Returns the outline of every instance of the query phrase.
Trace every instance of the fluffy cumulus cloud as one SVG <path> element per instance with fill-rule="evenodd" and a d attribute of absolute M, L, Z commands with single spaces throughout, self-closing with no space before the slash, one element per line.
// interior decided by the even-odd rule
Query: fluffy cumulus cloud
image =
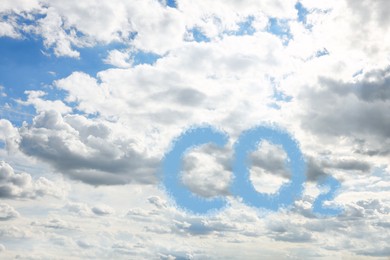
<path fill-rule="evenodd" d="M 7 163 L 3 161 L 0 161 L 0 197 L 4 199 L 5 198 L 33 198 L 40 197 L 48 195 L 61 198 L 65 196 L 68 190 L 67 184 L 61 183 L 56 183 L 51 181 L 44 177 L 40 177 L 35 181 L 30 174 L 23 172 L 19 173 L 15 173 L 14 169 Z"/>
<path fill-rule="evenodd" d="M 0 204 L 0 220 L 3 221 L 9 220 L 15 218 L 16 218 L 20 215 L 19 214 L 14 208 L 13 209 L 10 205 L 4 203 Z"/>
<path fill-rule="evenodd" d="M 368 1 L 261 0 L 195 1 L 182 0 L 46 1 L 3 0 L 0 4 L 0 46 L 9 51 L 1 55 L 3 64 L 14 64 L 15 73 L 0 73 L 0 221 L 7 224 L 0 227 L 0 258 L 147 259 L 257 259 L 261 256 L 268 259 L 373 259 L 390 256 L 390 199 L 390 115 L 390 34 L 389 5 L 386 0 Z M 243 132 L 260 125 L 284 129 L 298 142 L 306 167 L 301 173 L 305 177 L 302 194 L 290 206 L 274 211 L 249 206 L 231 188 L 237 177 L 233 174 L 236 149 Z M 226 199 L 227 207 L 205 214 L 194 214 L 178 206 L 162 184 L 164 179 L 163 162 L 183 132 L 198 126 L 211 126 L 229 136 L 223 148 L 210 143 L 187 149 L 180 159 L 177 183 L 206 203 L 217 197 Z M 277 196 L 279 188 L 291 180 L 291 155 L 282 146 L 263 139 L 246 157 L 249 181 L 257 192 Z M 343 209 L 337 216 L 326 216 L 315 210 L 321 197 L 329 198 L 319 202 L 323 208 Z M 13 109 L 30 116 L 23 122 L 4 112 Z M 330 177 L 341 184 L 334 194 L 324 181 Z M 20 48 L 30 49 L 19 56 Z"/>
<path fill-rule="evenodd" d="M 72 178 L 96 185 L 101 184 L 120 184 L 135 181 L 146 183 L 156 183 L 156 177 L 153 170 L 156 169 L 157 159 L 153 158 L 148 158 L 142 149 L 137 147 L 137 142 L 131 138 L 128 139 L 119 133 L 115 135 L 108 124 L 90 120 L 83 116 L 75 115 L 70 115 L 63 117 L 56 111 L 52 110 L 41 113 L 34 119 L 32 125 L 20 128 L 20 148 L 25 154 L 36 157 L 53 165 L 53 167 L 59 171 L 68 175 Z"/>
<path fill-rule="evenodd" d="M 18 145 L 19 135 L 17 128 L 14 127 L 10 121 L 4 119 L 0 119 L 0 140 L 6 144 L 8 150 L 16 150 Z"/>

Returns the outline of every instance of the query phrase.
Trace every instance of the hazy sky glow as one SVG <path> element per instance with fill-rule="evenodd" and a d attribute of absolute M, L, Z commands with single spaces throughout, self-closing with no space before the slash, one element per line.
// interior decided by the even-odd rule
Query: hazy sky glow
<path fill-rule="evenodd" d="M 389 1 L 317 0 L 231 0 L 227 1 L 151 0 L 67 0 L 0 0 L 0 259 L 41 259 L 384 259 L 390 256 L 390 35 Z"/>

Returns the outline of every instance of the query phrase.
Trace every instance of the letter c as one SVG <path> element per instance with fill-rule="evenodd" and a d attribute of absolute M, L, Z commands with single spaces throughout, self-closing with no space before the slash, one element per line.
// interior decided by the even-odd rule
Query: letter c
<path fill-rule="evenodd" d="M 191 128 L 185 132 L 174 141 L 172 149 L 165 155 L 163 166 L 163 183 L 167 191 L 174 199 L 179 207 L 190 210 L 194 213 L 203 214 L 211 210 L 216 210 L 220 209 L 226 205 L 226 200 L 219 197 L 212 199 L 205 199 L 195 195 L 191 192 L 181 183 L 179 178 L 183 155 L 191 149 L 203 144 L 209 143 L 213 143 L 222 148 L 227 143 L 228 139 L 227 135 L 210 127 Z"/>

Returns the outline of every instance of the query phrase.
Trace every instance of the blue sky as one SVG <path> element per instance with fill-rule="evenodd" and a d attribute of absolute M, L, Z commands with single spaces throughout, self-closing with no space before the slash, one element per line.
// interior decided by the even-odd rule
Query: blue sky
<path fill-rule="evenodd" d="M 23 0 L 5 0 L 0 9 L 0 223 L 0 259 L 27 258 L 164 259 L 258 259 L 259 255 L 271 259 L 333 259 L 337 258 L 376 259 L 390 255 L 388 228 L 390 223 L 389 178 L 390 117 L 388 112 L 390 97 L 388 20 L 382 11 L 389 8 L 382 0 L 369 5 L 365 2 L 296 0 L 280 1 L 195 1 L 182 0 L 168 1 L 146 0 L 103 2 L 93 0 L 71 1 Z"/>

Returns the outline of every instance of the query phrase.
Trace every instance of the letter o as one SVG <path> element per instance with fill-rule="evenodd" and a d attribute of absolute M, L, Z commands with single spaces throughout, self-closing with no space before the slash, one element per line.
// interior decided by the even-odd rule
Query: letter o
<path fill-rule="evenodd" d="M 305 180 L 305 163 L 301 152 L 296 142 L 286 133 L 270 127 L 260 126 L 255 128 L 248 130 L 241 134 L 234 146 L 234 155 L 233 172 L 234 178 L 231 189 L 232 193 L 241 197 L 244 203 L 257 207 L 266 208 L 272 210 L 277 210 L 282 206 L 287 206 L 292 204 L 301 194 L 303 190 L 303 184 Z M 270 141 L 272 144 L 281 145 L 288 155 L 289 161 L 288 165 L 291 172 L 291 182 L 281 186 L 277 193 L 271 195 L 264 193 L 257 192 L 249 178 L 250 176 L 249 169 L 246 163 L 249 153 L 258 149 L 258 144 L 263 140 Z"/>

